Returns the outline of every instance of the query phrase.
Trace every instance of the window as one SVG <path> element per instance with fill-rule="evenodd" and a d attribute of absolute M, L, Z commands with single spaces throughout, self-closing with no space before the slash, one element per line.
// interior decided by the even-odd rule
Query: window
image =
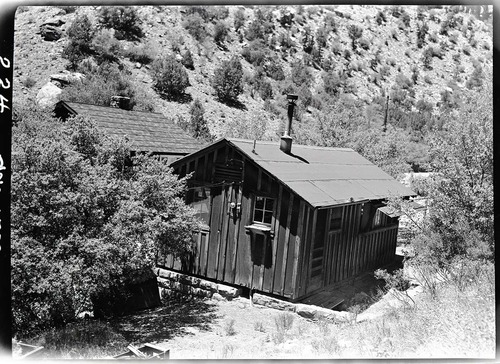
<path fill-rule="evenodd" d="M 264 197 L 260 196 L 256 196 L 254 209 L 253 222 L 267 224 L 271 225 L 272 219 L 274 208 L 274 199 L 272 198 Z"/>
<path fill-rule="evenodd" d="M 192 194 L 190 200 L 191 200 L 190 204 L 192 208 L 196 210 L 196 216 L 206 223 L 208 226 L 210 215 L 210 189 L 203 187 L 195 187 L 190 191 Z"/>

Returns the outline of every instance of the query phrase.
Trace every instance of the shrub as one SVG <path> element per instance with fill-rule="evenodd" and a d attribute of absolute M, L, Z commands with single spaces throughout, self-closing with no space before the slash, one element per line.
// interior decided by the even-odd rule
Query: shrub
<path fill-rule="evenodd" d="M 375 20 L 378 25 L 382 25 L 381 24 L 386 22 L 387 21 L 386 16 L 384 12 L 379 10 L 376 15 Z"/>
<path fill-rule="evenodd" d="M 294 47 L 295 47 L 295 44 L 291 39 L 288 33 L 287 34 L 281 33 L 280 33 L 278 37 L 278 42 L 279 44 L 282 48 L 285 51 Z"/>
<path fill-rule="evenodd" d="M 139 62 L 143 64 L 148 64 L 152 62 L 157 56 L 155 48 L 153 44 L 148 44 L 141 43 L 137 45 L 130 45 L 124 55 L 134 62 Z"/>
<path fill-rule="evenodd" d="M 470 56 L 471 52 L 471 47 L 469 45 L 465 45 L 462 50 L 463 50 L 463 53 Z"/>
<path fill-rule="evenodd" d="M 241 53 L 244 59 L 256 67 L 262 67 L 266 61 L 268 56 L 268 50 L 260 40 L 255 40 L 250 43 L 247 47 L 243 48 Z"/>
<path fill-rule="evenodd" d="M 106 29 L 102 29 L 92 40 L 92 47 L 94 51 L 94 57 L 96 61 L 100 64 L 106 62 L 117 62 L 122 49 L 119 41 L 114 38 L 111 31 Z"/>
<path fill-rule="evenodd" d="M 424 80 L 427 84 L 432 85 L 433 83 L 431 77 L 429 75 L 425 75 L 424 78 Z"/>
<path fill-rule="evenodd" d="M 291 79 L 294 84 L 299 87 L 303 85 L 310 86 L 312 82 L 312 74 L 309 68 L 302 61 L 298 60 L 292 64 L 291 71 Z"/>
<path fill-rule="evenodd" d="M 338 29 L 338 28 L 335 16 L 333 14 L 329 13 L 327 14 L 326 14 L 323 20 L 323 24 L 324 24 L 328 32 L 335 33 L 337 33 Z"/>
<path fill-rule="evenodd" d="M 308 53 L 309 55 L 312 51 L 314 46 L 314 38 L 313 36 L 310 28 L 306 26 L 304 29 L 304 33 L 302 36 L 302 44 L 304 52 Z"/>
<path fill-rule="evenodd" d="M 65 58 L 70 62 L 69 67 L 71 69 L 76 69 L 82 60 L 93 54 L 93 50 L 91 46 L 92 40 L 94 38 L 95 32 L 89 19 L 86 15 L 82 15 L 75 18 L 75 19 L 69 28 L 67 33 L 68 35 L 69 41 L 68 45 L 64 49 L 62 55 Z"/>
<path fill-rule="evenodd" d="M 180 63 L 176 61 L 175 57 L 171 55 L 166 55 L 154 61 L 151 68 L 154 85 L 156 89 L 170 98 L 175 98 L 183 94 L 184 94 L 186 88 L 190 85 L 188 76 L 184 68 Z"/>
<path fill-rule="evenodd" d="M 425 49 L 422 55 L 422 60 L 423 64 L 426 69 L 430 69 L 432 68 L 431 65 L 432 58 L 434 54 L 434 49 L 431 47 L 429 47 Z"/>
<path fill-rule="evenodd" d="M 102 7 L 98 14 L 98 23 L 105 28 L 111 28 L 115 30 L 115 37 L 118 39 L 137 40 L 143 37 L 143 33 L 140 24 L 141 20 L 133 7 L 118 6 L 118 7 L 112 6 L 114 7 Z"/>
<path fill-rule="evenodd" d="M 261 332 L 265 332 L 264 323 L 263 325 L 262 321 L 257 321 L 255 322 L 254 323 L 254 330 L 257 331 Z"/>
<path fill-rule="evenodd" d="M 208 7 L 207 8 L 207 16 L 209 20 L 223 20 L 227 18 L 229 14 L 229 8 L 226 6 L 210 6 Z"/>
<path fill-rule="evenodd" d="M 469 89 L 477 88 L 481 88 L 483 84 L 484 75 L 482 67 L 479 63 L 474 66 L 474 70 L 469 78 L 466 83 L 466 87 Z"/>
<path fill-rule="evenodd" d="M 328 95 L 333 96 L 337 96 L 340 92 L 340 90 L 342 86 L 342 81 L 337 72 L 328 73 L 324 72 L 322 76 L 323 82 L 323 86 L 324 90 Z"/>
<path fill-rule="evenodd" d="M 294 13 L 291 12 L 285 9 L 280 9 L 280 16 L 278 20 L 280 24 L 283 28 L 288 29 L 292 26 L 294 19 Z"/>
<path fill-rule="evenodd" d="M 22 81 L 22 84 L 27 88 L 31 88 L 36 84 L 36 80 L 30 76 L 26 76 Z"/>
<path fill-rule="evenodd" d="M 216 44 L 221 45 L 225 42 L 228 34 L 228 29 L 226 25 L 223 21 L 219 21 L 215 24 L 214 29 L 214 33 L 213 37 Z"/>
<path fill-rule="evenodd" d="M 269 61 L 266 68 L 266 74 L 271 78 L 278 81 L 281 81 L 285 79 L 285 75 L 283 69 L 276 58 L 273 58 L 269 60 Z"/>
<path fill-rule="evenodd" d="M 183 26 L 194 39 L 201 43 L 205 38 L 207 34 L 205 26 L 205 22 L 201 16 L 197 13 L 190 15 L 185 18 L 182 23 Z"/>
<path fill-rule="evenodd" d="M 206 119 L 205 121 L 204 116 L 204 109 L 202 104 L 199 99 L 195 99 L 191 106 L 189 111 L 190 117 L 190 122 L 188 128 L 188 130 L 192 136 L 198 139 L 209 140 L 211 139 L 211 135 L 207 125 Z"/>
<path fill-rule="evenodd" d="M 232 336 L 236 334 L 236 331 L 234 327 L 235 321 L 234 319 L 226 319 L 224 322 L 223 327 L 224 331 L 227 336 Z"/>
<path fill-rule="evenodd" d="M 319 49 L 326 48 L 327 44 L 328 36 L 328 29 L 324 27 L 320 27 L 316 32 L 316 42 Z"/>
<path fill-rule="evenodd" d="M 430 34 L 429 34 L 428 38 L 431 42 L 436 43 L 438 42 L 438 36 L 436 32 L 437 31 L 435 31 Z"/>
<path fill-rule="evenodd" d="M 192 54 L 190 50 L 189 49 L 182 55 L 182 59 L 181 62 L 187 69 L 194 70 L 194 63 L 192 58 Z"/>
<path fill-rule="evenodd" d="M 349 36 L 351 39 L 352 49 L 355 50 L 356 50 L 356 43 L 357 39 L 361 38 L 361 37 L 363 33 L 363 28 L 360 27 L 354 24 L 351 24 L 348 28 L 348 32 Z"/>
<path fill-rule="evenodd" d="M 403 89 L 408 89 L 412 87 L 413 85 L 412 81 L 407 77 L 401 73 L 399 73 L 396 77 L 396 84 L 402 88 Z"/>
<path fill-rule="evenodd" d="M 382 78 L 385 78 L 388 74 L 389 76 L 390 68 L 390 67 L 386 65 L 382 65 L 384 66 L 381 66 L 379 72 Z"/>
<path fill-rule="evenodd" d="M 334 54 L 338 55 L 342 54 L 342 48 L 343 48 L 340 42 L 336 40 L 332 42 L 331 46 L 331 50 Z"/>
<path fill-rule="evenodd" d="M 122 96 L 131 98 L 130 107 L 134 107 L 136 95 L 135 89 L 130 81 L 130 76 L 115 64 L 106 63 L 96 66 L 90 66 L 85 69 L 86 76 L 83 82 L 71 84 L 63 89 L 63 99 L 70 101 L 106 106 L 110 105 L 112 96 Z"/>
<path fill-rule="evenodd" d="M 229 61 L 224 61 L 220 67 L 215 70 L 215 73 L 211 83 L 216 92 L 218 99 L 224 102 L 231 102 L 236 101 L 238 96 L 243 92 L 243 85 L 242 81 L 243 75 L 242 65 L 237 57 L 233 56 Z"/>
<path fill-rule="evenodd" d="M 272 98 L 273 96 L 273 91 L 272 86 L 270 82 L 266 80 L 265 80 L 260 84 L 259 91 L 260 97 L 265 101 Z"/>
<path fill-rule="evenodd" d="M 366 39 L 367 38 L 361 37 L 358 42 L 362 49 L 364 50 L 368 50 L 370 47 L 371 42 Z"/>
<path fill-rule="evenodd" d="M 418 28 L 417 35 L 417 46 L 418 48 L 422 48 L 425 43 L 425 38 L 428 32 L 428 25 L 425 23 L 424 23 Z"/>

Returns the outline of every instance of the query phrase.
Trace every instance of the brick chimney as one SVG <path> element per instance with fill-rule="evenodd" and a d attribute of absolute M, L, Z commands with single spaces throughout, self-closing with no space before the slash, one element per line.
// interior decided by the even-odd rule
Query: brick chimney
<path fill-rule="evenodd" d="M 130 110 L 130 99 L 129 97 L 117 96 L 112 96 L 111 99 L 110 106 L 116 108 L 118 108 L 126 110 Z"/>
<path fill-rule="evenodd" d="M 299 99 L 297 95 L 290 94 L 287 95 L 288 105 L 288 124 L 284 132 L 284 134 L 281 138 L 280 146 L 280 150 L 290 155 L 292 144 L 291 131 L 294 108 L 296 104 L 296 100 Z"/>

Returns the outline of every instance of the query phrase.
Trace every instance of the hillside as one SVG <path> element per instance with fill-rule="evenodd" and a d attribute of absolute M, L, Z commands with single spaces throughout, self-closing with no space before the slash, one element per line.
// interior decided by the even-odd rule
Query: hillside
<path fill-rule="evenodd" d="M 358 129 L 380 128 L 384 120 L 385 94 L 390 94 L 388 123 L 411 136 L 411 141 L 424 146 L 430 120 L 440 117 L 444 104 L 454 104 L 480 85 L 492 67 L 492 20 L 478 13 L 479 7 L 365 6 L 332 5 L 328 6 L 242 6 L 197 8 L 193 7 L 155 6 L 134 7 L 144 36 L 132 41 L 102 38 L 103 48 L 111 49 L 136 99 L 136 109 L 145 109 L 161 113 L 183 123 L 190 119 L 189 111 L 195 99 L 200 99 L 204 112 L 203 116 L 213 137 L 230 136 L 264 139 L 276 139 L 285 120 L 286 93 L 299 93 L 298 121 L 294 129 L 300 143 L 344 145 L 315 135 L 323 130 L 313 125 L 318 120 L 331 120 L 336 103 L 345 104 L 346 96 L 354 101 Z M 62 55 L 68 43 L 68 29 L 76 18 L 86 13 L 94 27 L 98 28 L 101 7 L 68 7 L 20 7 L 16 14 L 14 74 L 14 99 L 17 104 L 34 103 L 40 88 L 50 80 L 50 75 L 63 72 L 70 64 Z M 151 64 L 152 59 L 170 54 L 181 60 L 189 49 L 195 69 L 186 68 L 190 85 L 185 91 L 186 98 L 179 101 L 162 97 L 154 87 Z M 236 106 L 219 101 L 211 84 L 216 68 L 234 55 L 239 56 L 243 70 L 243 91 L 238 97 Z M 55 23 L 63 36 L 58 41 L 45 41 L 38 33 L 42 24 Z M 131 60 L 134 56 L 147 55 L 148 61 Z M 227 31 L 215 42 L 216 34 L 222 27 Z M 415 118 L 422 118 L 417 127 L 413 126 Z M 196 23 L 198 17 L 204 22 Z"/>

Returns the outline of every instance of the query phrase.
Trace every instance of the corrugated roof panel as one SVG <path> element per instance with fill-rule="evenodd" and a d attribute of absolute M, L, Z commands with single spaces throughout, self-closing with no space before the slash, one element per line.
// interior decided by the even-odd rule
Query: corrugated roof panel
<path fill-rule="evenodd" d="M 387 180 L 362 180 L 358 181 L 361 186 L 367 190 L 372 194 L 373 198 L 383 198 L 399 196 L 405 196 L 416 195 L 412 190 L 393 179 Z"/>
<path fill-rule="evenodd" d="M 372 198 L 372 195 L 369 190 L 367 190 L 361 186 L 358 180 L 331 180 L 329 181 L 315 181 L 314 184 L 326 194 L 330 197 L 330 200 L 335 201 L 350 202 L 348 201 L 354 202 L 366 200 Z"/>
<path fill-rule="evenodd" d="M 262 165 L 267 167 L 270 172 L 280 177 L 283 181 L 314 180 L 345 180 L 368 179 L 379 179 L 383 180 L 392 179 L 389 175 L 373 164 L 369 165 L 363 165 L 361 169 L 359 165 L 341 165 L 321 164 L 319 163 L 300 165 L 300 173 L 297 173 L 297 167 L 296 163 L 262 162 Z"/>
<path fill-rule="evenodd" d="M 335 201 L 332 203 L 332 198 L 323 191 L 316 186 L 310 181 L 296 181 L 292 182 L 286 183 L 292 190 L 313 206 L 320 206 L 330 204 L 342 203 L 339 201 Z"/>
<path fill-rule="evenodd" d="M 235 144 L 243 151 L 248 154 L 256 161 L 265 161 L 286 162 L 311 164 L 312 163 L 333 164 L 337 165 L 344 164 L 357 164 L 355 165 L 365 164 L 369 165 L 372 163 L 351 149 L 347 148 L 330 148 L 311 146 L 307 146 L 292 144 L 292 152 L 290 155 L 281 151 L 279 147 L 279 142 L 270 142 L 256 141 L 255 154 L 253 151 L 253 141 L 234 139 L 229 139 L 231 143 Z"/>

